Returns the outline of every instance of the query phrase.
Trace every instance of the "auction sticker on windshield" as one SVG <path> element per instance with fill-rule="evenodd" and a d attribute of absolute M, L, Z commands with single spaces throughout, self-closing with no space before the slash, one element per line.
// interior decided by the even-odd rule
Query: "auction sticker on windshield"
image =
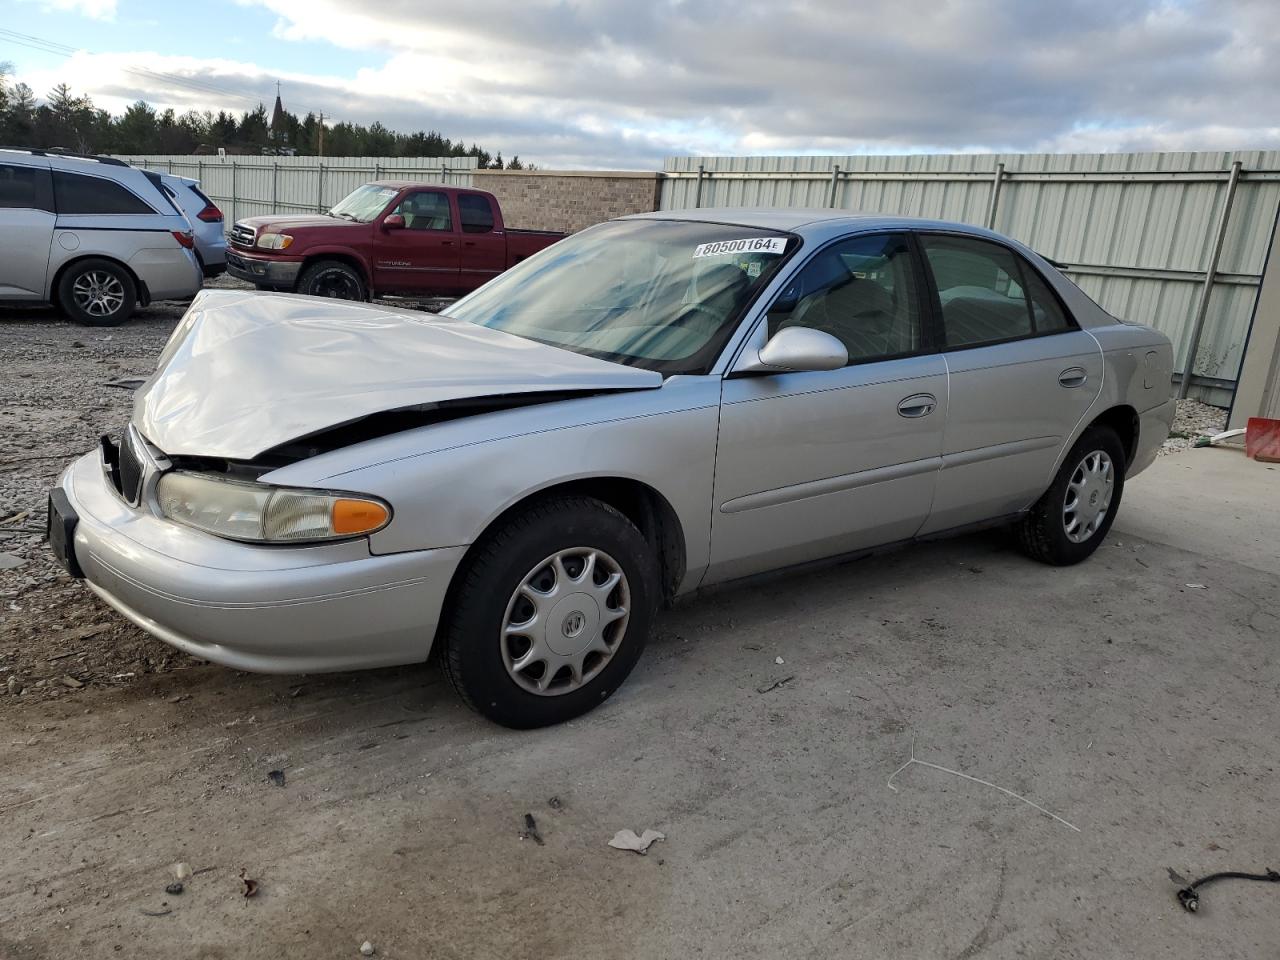
<path fill-rule="evenodd" d="M 744 253 L 757 253 L 779 255 L 785 253 L 786 237 L 755 237 L 706 243 L 698 245 L 694 250 L 693 258 L 720 256 Z"/>

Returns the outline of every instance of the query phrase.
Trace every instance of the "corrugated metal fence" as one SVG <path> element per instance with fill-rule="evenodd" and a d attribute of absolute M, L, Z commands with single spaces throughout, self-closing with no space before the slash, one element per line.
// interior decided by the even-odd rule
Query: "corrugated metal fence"
<path fill-rule="evenodd" d="M 366 181 L 387 178 L 410 179 L 461 186 L 471 186 L 471 172 L 478 165 L 475 158 L 268 157 L 258 156 L 187 156 L 144 155 L 119 157 L 142 168 L 198 179 L 204 192 L 222 208 L 229 225 L 239 218 L 265 214 L 319 212 L 329 208 Z"/>
<path fill-rule="evenodd" d="M 960 221 L 992 227 L 1071 267 L 1069 273 L 1089 295 L 1117 316 L 1153 325 L 1172 337 L 1180 368 L 1202 319 L 1191 394 L 1226 406 L 1237 376 L 1280 199 L 1280 152 L 1242 152 L 1057 155 L 953 155 L 813 157 L 717 157 L 668 159 L 661 194 L 661 209 L 715 206 L 825 207 Z"/>

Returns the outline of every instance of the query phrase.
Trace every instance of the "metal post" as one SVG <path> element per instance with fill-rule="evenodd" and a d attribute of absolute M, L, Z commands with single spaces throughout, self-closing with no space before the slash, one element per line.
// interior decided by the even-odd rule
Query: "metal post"
<path fill-rule="evenodd" d="M 171 176 L 173 173 L 173 163 L 172 159 L 167 160 L 168 166 L 168 172 Z"/>
<path fill-rule="evenodd" d="M 448 184 L 447 173 L 447 164 L 442 161 L 441 168 L 441 182 Z"/>
<path fill-rule="evenodd" d="M 238 219 L 238 209 L 237 178 L 238 165 L 233 158 L 231 166 L 232 170 L 231 201 L 232 222 Z"/>
<path fill-rule="evenodd" d="M 203 167 L 204 165 L 202 159 L 197 162 L 197 172 L 198 176 L 197 178 L 201 183 L 202 188 L 203 186 Z"/>
<path fill-rule="evenodd" d="M 1210 298 L 1227 232 L 1234 196 L 1242 169 L 1242 162 L 1237 160 L 1232 163 L 1214 242 L 1206 270 L 1204 282 L 1192 325 L 1177 396 L 1181 399 L 1187 398 Z"/>
<path fill-rule="evenodd" d="M 834 165 L 832 170 L 829 190 L 828 207 L 834 208 L 838 204 L 836 203 L 841 169 L 839 165 Z"/>
<path fill-rule="evenodd" d="M 992 182 L 986 225 L 987 229 L 994 229 L 1002 185 L 1005 175 L 1005 166 L 1004 162 L 998 162 L 996 166 Z"/>
<path fill-rule="evenodd" d="M 380 163 L 375 163 L 375 181 L 380 180 L 381 178 L 382 168 Z"/>
<path fill-rule="evenodd" d="M 693 206 L 696 208 L 700 206 L 702 191 L 702 185 L 704 173 L 704 165 L 699 164 L 697 170 L 697 176 Z"/>
<path fill-rule="evenodd" d="M 278 160 L 273 162 L 272 191 L 272 215 L 278 214 L 278 181 L 279 165 Z"/>
<path fill-rule="evenodd" d="M 321 161 L 318 166 L 317 208 L 317 212 L 321 214 L 324 210 L 323 199 L 324 170 L 326 169 Z"/>

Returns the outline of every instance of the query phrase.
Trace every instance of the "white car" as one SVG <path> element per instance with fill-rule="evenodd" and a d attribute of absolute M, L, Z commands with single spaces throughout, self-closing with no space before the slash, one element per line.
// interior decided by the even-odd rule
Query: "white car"
<path fill-rule="evenodd" d="M 160 179 L 165 190 L 185 214 L 192 228 L 195 242 L 195 252 L 205 278 L 217 277 L 226 271 L 226 258 L 227 240 L 223 225 L 224 219 L 222 212 L 212 200 L 200 190 L 199 180 L 162 173 Z"/>
<path fill-rule="evenodd" d="M 76 322 L 97 327 L 123 323 L 137 306 L 164 299 L 189 299 L 203 286 L 203 276 L 194 251 L 194 239 L 190 223 L 162 188 L 159 174 L 142 170 L 116 159 L 28 149 L 0 148 L 0 303 L 51 303 Z"/>

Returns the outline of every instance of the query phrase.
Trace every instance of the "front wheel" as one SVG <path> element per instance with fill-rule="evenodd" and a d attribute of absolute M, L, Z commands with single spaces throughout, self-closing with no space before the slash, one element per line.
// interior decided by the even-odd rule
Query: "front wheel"
<path fill-rule="evenodd" d="M 1081 562 L 1095 551 L 1111 527 L 1122 498 L 1126 458 L 1123 446 L 1115 432 L 1107 427 L 1093 426 L 1086 430 L 1068 454 L 1049 489 L 1017 525 L 1016 532 L 1020 547 L 1028 556 L 1046 563 L 1063 566 Z"/>
<path fill-rule="evenodd" d="M 301 274 L 297 283 L 296 291 L 301 294 L 357 301 L 364 301 L 369 299 L 364 281 L 358 270 L 345 262 L 334 260 L 322 260 L 307 267 Z"/>
<path fill-rule="evenodd" d="M 657 567 L 651 548 L 637 528 L 617 510 L 595 499 L 575 497 L 547 501 L 521 513 L 476 546 L 452 595 L 444 631 L 442 664 L 447 677 L 466 703 L 502 726 L 531 729 L 568 720 L 597 706 L 621 685 L 640 657 L 656 605 Z"/>

